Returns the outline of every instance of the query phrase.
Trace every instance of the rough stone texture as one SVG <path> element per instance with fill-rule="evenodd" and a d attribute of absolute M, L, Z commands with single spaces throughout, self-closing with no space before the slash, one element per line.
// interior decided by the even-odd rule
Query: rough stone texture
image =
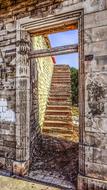
<path fill-rule="evenodd" d="M 22 162 L 24 163 L 15 161 L 13 163 L 13 174 L 15 174 L 19 175 L 20 174 L 22 176 L 27 175 L 29 166 L 29 161 L 28 163 L 26 162 Z"/>
<path fill-rule="evenodd" d="M 71 79 L 72 77 L 70 73 L 70 69 L 69 65 L 63 65 L 65 64 L 61 65 L 56 65 L 54 66 L 50 90 L 48 100 L 46 109 L 44 122 L 43 127 L 43 131 L 42 129 L 43 134 L 48 136 L 55 137 L 66 140 L 74 142 L 78 142 L 78 129 L 79 127 L 76 128 L 74 124 L 73 126 L 71 108 L 72 104 L 71 99 Z"/>
<path fill-rule="evenodd" d="M 0 157 L 1 155 L 0 163 L 1 167 L 4 167 L 6 159 L 4 158 L 15 159 L 16 155 L 15 154 L 16 141 L 15 134 L 16 127 L 15 129 L 16 117 L 16 108 L 15 110 L 16 104 L 15 106 L 16 96 L 15 98 L 16 92 L 15 79 L 16 73 L 15 64 L 16 48 L 15 44 L 16 40 L 15 26 L 15 22 L 14 19 L 11 23 L 12 28 L 7 24 L 5 22 L 1 22 L 0 27 L 1 31 L 0 32 Z"/>
<path fill-rule="evenodd" d="M 20 24 L 24 24 L 28 21 L 41 20 L 45 18 L 49 19 L 52 14 L 55 18 L 60 13 L 76 11 L 82 9 L 84 10 L 84 14 L 81 19 L 84 19 L 84 57 L 88 57 L 92 54 L 92 59 L 86 59 L 84 62 L 84 71 L 81 75 L 81 78 L 85 73 L 85 115 L 82 120 L 85 118 L 85 129 L 81 129 L 81 133 L 79 153 L 80 156 L 79 161 L 79 172 L 80 174 L 78 184 L 78 190 L 86 189 L 89 190 L 90 188 L 96 190 L 107 189 L 107 161 L 106 149 L 107 147 L 107 131 L 106 127 L 107 119 L 107 68 L 106 64 L 107 58 L 107 5 L 107 0 L 80 0 L 48 1 L 32 1 L 34 2 L 28 1 L 14 5 L 10 11 L 4 9 L 0 10 L 0 163 L 1 167 L 12 170 L 12 163 L 14 159 L 21 162 L 28 161 L 34 146 L 37 124 L 38 112 L 37 99 L 35 98 L 36 105 L 35 107 L 35 113 L 30 110 L 30 65 L 28 59 L 28 53 L 31 47 L 29 34 L 24 29 L 20 32 L 21 28 Z M 31 85 L 32 90 L 37 87 L 35 79 L 34 87 Z M 31 115 L 34 119 L 34 123 L 31 122 Z M 84 102 L 80 101 L 80 105 Z M 33 104 L 31 108 L 33 111 Z M 34 99 L 34 94 L 32 96 Z M 66 18 L 64 22 L 66 22 Z"/>

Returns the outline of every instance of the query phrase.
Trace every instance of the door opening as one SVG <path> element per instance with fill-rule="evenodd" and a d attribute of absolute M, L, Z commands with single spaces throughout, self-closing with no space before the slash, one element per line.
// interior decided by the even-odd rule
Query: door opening
<path fill-rule="evenodd" d="M 32 40 L 33 44 L 33 49 L 29 56 L 35 61 L 35 67 L 37 68 L 37 72 L 38 96 L 39 117 L 38 118 L 39 127 L 42 138 L 41 143 L 36 146 L 38 146 L 34 155 L 33 163 L 31 169 L 31 174 L 36 172 L 35 179 L 38 175 L 40 180 L 47 181 L 49 178 L 49 182 L 53 184 L 62 185 L 62 180 L 66 188 L 76 186 L 78 169 L 78 153 L 79 131 L 79 118 L 78 85 L 79 64 L 78 45 L 78 28 L 75 30 L 66 30 L 58 32 L 49 33 L 41 34 L 33 34 Z"/>

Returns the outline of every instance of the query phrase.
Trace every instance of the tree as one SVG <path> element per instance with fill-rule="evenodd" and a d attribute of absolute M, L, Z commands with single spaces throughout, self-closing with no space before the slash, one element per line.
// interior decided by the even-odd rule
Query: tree
<path fill-rule="evenodd" d="M 78 105 L 78 69 L 77 69 L 73 67 L 71 67 L 71 83 L 72 97 L 72 105 Z"/>

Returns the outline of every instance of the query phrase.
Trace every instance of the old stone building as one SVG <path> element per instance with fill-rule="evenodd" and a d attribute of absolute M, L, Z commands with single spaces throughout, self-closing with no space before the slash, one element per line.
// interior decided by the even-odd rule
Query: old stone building
<path fill-rule="evenodd" d="M 70 28 L 78 28 L 79 32 L 79 43 L 78 47 L 80 68 L 79 69 L 79 106 L 80 110 L 79 145 L 79 159 L 78 182 L 78 190 L 106 190 L 107 188 L 107 0 L 28 0 L 24 1 L 16 0 L 8 0 L 6 1 L 0 0 L 0 165 L 1 171 L 4 170 L 9 171 L 14 174 L 23 175 L 28 175 L 29 171 L 29 166 L 32 165 L 33 155 L 33 151 L 35 148 L 35 143 L 39 138 L 41 144 L 41 135 L 39 125 L 42 126 L 43 118 L 42 118 L 45 110 L 53 69 L 52 59 L 48 57 L 46 60 L 49 64 L 46 69 L 42 63 L 42 60 L 36 62 L 39 64 L 35 64 L 35 60 L 30 58 L 31 52 L 33 48 L 34 37 L 35 39 L 35 44 L 39 46 L 40 44 L 44 43 L 42 37 L 37 43 L 36 35 L 55 31 Z M 37 118 L 42 114 L 41 121 Z M 46 86 L 42 85 L 46 81 Z M 40 108 L 44 106 L 44 110 Z M 40 72 L 38 75 L 38 68 Z M 38 80 L 39 82 L 39 89 L 38 86 Z"/>

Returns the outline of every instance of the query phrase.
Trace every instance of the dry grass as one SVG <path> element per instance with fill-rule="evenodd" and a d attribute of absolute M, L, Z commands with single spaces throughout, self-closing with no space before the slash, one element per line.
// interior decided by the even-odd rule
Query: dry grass
<path fill-rule="evenodd" d="M 58 188 L 51 187 L 36 183 L 29 182 L 20 180 L 7 177 L 1 176 L 0 177 L 0 190 L 62 190 L 60 189 L 56 189 Z"/>

